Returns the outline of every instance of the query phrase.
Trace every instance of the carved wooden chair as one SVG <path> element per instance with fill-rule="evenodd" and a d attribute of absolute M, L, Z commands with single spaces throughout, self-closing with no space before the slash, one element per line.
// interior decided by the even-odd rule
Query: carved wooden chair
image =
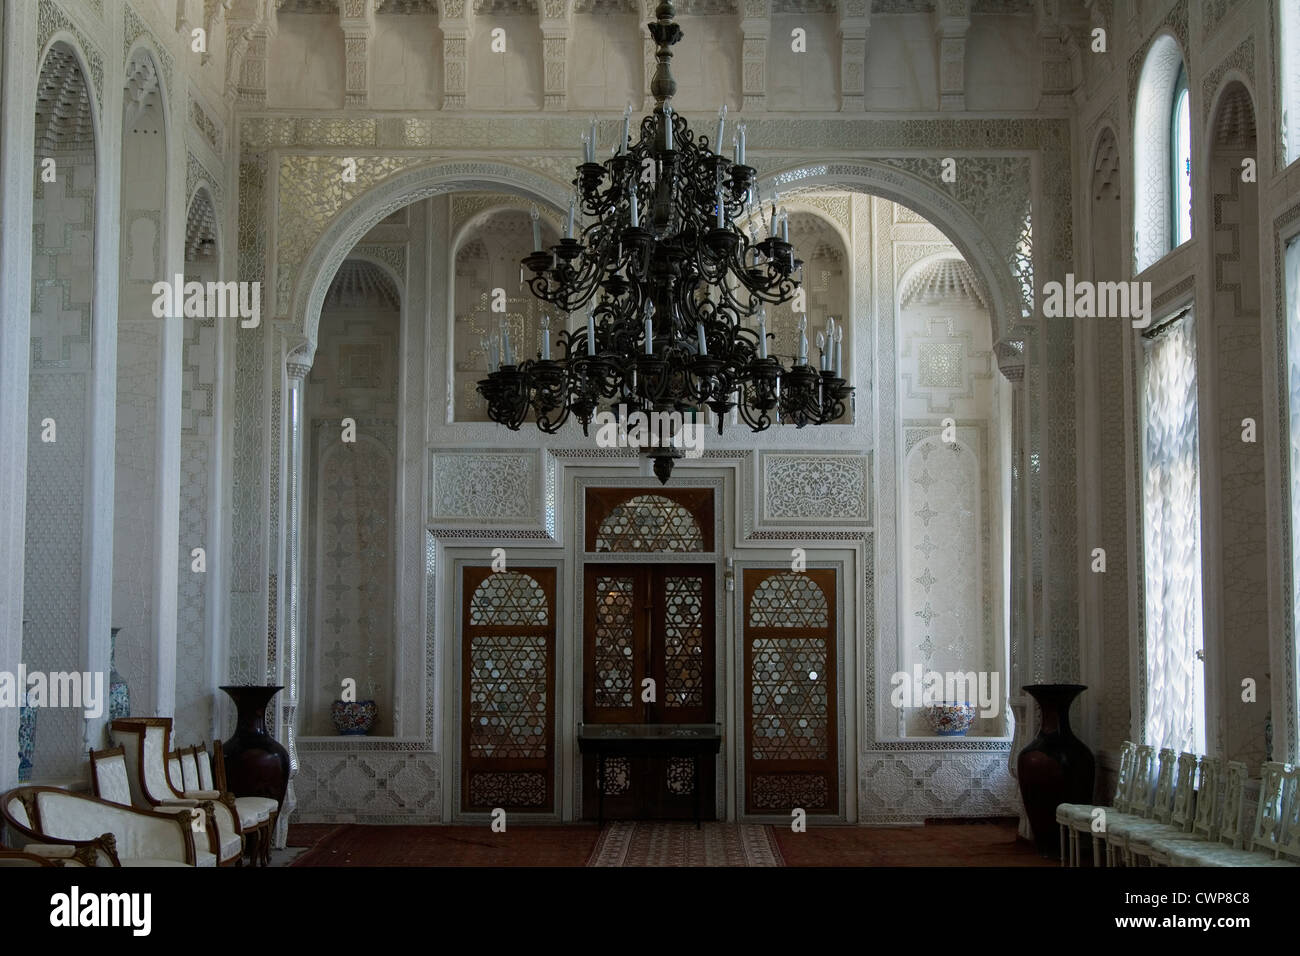
<path fill-rule="evenodd" d="M 70 860 L 84 866 L 214 866 L 214 855 L 195 846 L 191 808 L 140 809 L 53 787 L 23 785 L 0 796 L 0 818 L 14 841 L 24 843 L 23 852 Z"/>
<path fill-rule="evenodd" d="M 220 794 L 214 791 L 183 792 L 174 785 L 168 750 L 172 718 L 129 717 L 113 720 L 110 730 L 122 749 L 133 804 L 139 807 L 189 807 L 201 810 L 200 828 L 204 835 L 200 838 L 210 853 L 223 865 L 237 865 L 242 858 L 242 837 L 234 810 L 220 802 Z M 181 780 L 178 766 L 174 778 Z"/>
<path fill-rule="evenodd" d="M 253 796 L 234 796 L 233 801 L 244 834 L 252 838 L 254 845 L 251 851 L 255 862 L 263 866 L 269 865 L 271 844 L 278 817 L 279 803 L 273 798 Z M 223 750 L 220 741 L 213 744 L 213 760 L 209 761 L 206 748 L 195 752 L 199 780 L 210 779 L 217 790 L 223 793 L 229 793 L 226 780 Z"/>

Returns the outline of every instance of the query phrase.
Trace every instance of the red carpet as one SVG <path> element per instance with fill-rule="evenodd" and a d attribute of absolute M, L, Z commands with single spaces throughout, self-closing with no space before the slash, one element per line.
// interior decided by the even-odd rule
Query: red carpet
<path fill-rule="evenodd" d="M 805 833 L 793 833 L 787 827 L 775 828 L 777 841 L 787 866 L 894 867 L 954 867 L 1059 866 L 1059 861 L 1042 858 L 1029 842 L 1018 840 L 1015 821 L 994 820 L 968 823 L 932 822 L 920 827 L 845 827 L 811 828 Z"/>
<path fill-rule="evenodd" d="M 607 824 L 603 841 L 595 824 L 510 827 L 505 834 L 494 834 L 485 826 L 390 826 L 347 824 L 296 824 L 289 828 L 289 846 L 312 846 L 289 865 L 311 867 L 422 867 L 451 866 L 512 867 L 610 865 L 611 860 L 595 859 L 598 843 L 608 858 L 617 824 Z M 786 827 L 762 827 L 765 841 L 775 840 L 777 851 L 768 863 L 751 848 L 745 851 L 754 863 L 791 866 L 854 867 L 922 866 L 945 867 L 1059 866 L 1058 862 L 1041 858 L 1029 843 L 1016 839 L 1015 821 L 982 821 L 970 823 L 935 822 L 922 827 L 814 827 L 803 833 L 793 833 Z M 695 865 L 697 860 L 713 865 L 745 865 L 729 848 L 673 849 L 672 841 L 649 839 L 643 851 L 632 839 L 621 865 Z"/>
<path fill-rule="evenodd" d="M 390 826 L 349 824 L 339 826 L 290 865 L 296 867 L 430 867 L 453 866 L 506 867 L 585 867 L 600 833 L 596 825 L 509 827 L 505 833 L 494 833 L 486 826 Z"/>

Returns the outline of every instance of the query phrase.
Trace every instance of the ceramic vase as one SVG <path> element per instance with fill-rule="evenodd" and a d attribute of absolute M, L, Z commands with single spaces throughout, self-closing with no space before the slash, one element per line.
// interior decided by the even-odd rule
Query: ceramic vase
<path fill-rule="evenodd" d="M 339 735 L 366 735 L 373 728 L 377 715 L 377 705 L 374 700 L 358 701 L 347 701 L 337 700 L 332 703 L 331 718 Z"/>
<path fill-rule="evenodd" d="M 110 679 L 109 684 L 109 716 L 110 720 L 130 716 L 130 693 L 129 688 L 125 680 L 116 668 L 116 644 L 117 636 L 122 628 L 114 626 L 111 630 Z"/>
<path fill-rule="evenodd" d="M 234 700 L 237 711 L 237 724 L 234 735 L 222 744 L 227 786 L 234 795 L 270 797 L 283 805 L 290 774 L 290 759 L 287 750 L 267 732 L 265 720 L 267 705 L 283 686 L 244 685 L 219 687 Z"/>
<path fill-rule="evenodd" d="M 34 744 L 34 736 L 37 708 L 24 704 L 19 707 L 20 718 L 19 727 L 19 760 L 18 779 L 20 783 L 30 780 L 33 766 Z"/>
<path fill-rule="evenodd" d="M 1041 722 L 1038 734 L 1018 756 L 1017 769 L 1021 794 L 1037 848 L 1043 856 L 1059 858 L 1060 848 L 1056 809 L 1060 803 L 1089 803 L 1093 800 L 1095 761 L 1090 749 L 1073 734 L 1069 724 L 1069 711 L 1072 701 L 1087 688 L 1077 684 L 1040 684 L 1024 686 L 1023 690 L 1033 696 L 1041 709 Z"/>

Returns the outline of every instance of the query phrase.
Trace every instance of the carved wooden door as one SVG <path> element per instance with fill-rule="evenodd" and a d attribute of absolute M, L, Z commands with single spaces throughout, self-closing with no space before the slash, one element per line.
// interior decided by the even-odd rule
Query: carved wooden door
<path fill-rule="evenodd" d="M 747 813 L 788 815 L 796 806 L 810 813 L 836 813 L 839 805 L 835 597 L 836 571 L 822 568 L 797 573 L 780 569 L 745 569 L 743 583 L 745 696 L 745 807 Z"/>
<path fill-rule="evenodd" d="M 486 567 L 466 567 L 463 572 L 461 694 L 462 775 L 461 808 L 466 811 L 489 811 L 498 807 L 513 811 L 550 811 L 554 808 L 555 568 L 515 568 L 497 573 Z"/>
<path fill-rule="evenodd" d="M 713 565 L 587 564 L 584 585 L 584 723 L 710 723 L 716 720 L 714 654 L 715 618 Z M 608 757 L 605 770 L 605 816 L 610 817 L 690 817 L 695 807 L 691 760 Z M 597 797 L 595 759 L 584 758 L 584 812 L 594 818 Z M 705 815 L 712 815 L 713 760 L 701 760 L 700 777 Z"/>

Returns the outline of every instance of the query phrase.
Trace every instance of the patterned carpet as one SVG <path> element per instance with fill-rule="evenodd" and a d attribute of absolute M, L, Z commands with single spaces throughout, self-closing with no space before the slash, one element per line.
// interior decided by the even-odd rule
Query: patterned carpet
<path fill-rule="evenodd" d="M 513 867 L 651 866 L 860 867 L 886 866 L 955 867 L 1058 866 L 1057 862 L 1040 857 L 1028 842 L 1017 839 L 1015 821 L 987 820 L 968 823 L 934 821 L 922 827 L 815 826 L 801 834 L 784 827 L 707 823 L 698 832 L 690 822 L 609 822 L 602 832 L 593 824 L 550 826 L 510 826 L 506 833 L 494 834 L 485 826 L 390 826 L 347 824 L 296 824 L 289 826 L 289 847 L 311 847 L 295 851 L 281 865 L 312 867 L 431 867 L 454 866 Z"/>
<path fill-rule="evenodd" d="M 392 826 L 347 824 L 332 827 L 312 848 L 293 861 L 293 867 L 440 867 L 463 866 L 500 867 L 582 867 L 590 857 L 600 831 L 595 825 L 557 826 L 509 826 L 505 833 L 494 833 L 486 826 Z M 290 843 L 295 840 L 296 825 L 290 827 Z"/>
<path fill-rule="evenodd" d="M 638 821 L 619 821 L 606 825 L 596 849 L 587 865 L 601 867 L 777 867 L 785 865 L 770 826 L 706 822 L 698 831 L 693 823 Z"/>

